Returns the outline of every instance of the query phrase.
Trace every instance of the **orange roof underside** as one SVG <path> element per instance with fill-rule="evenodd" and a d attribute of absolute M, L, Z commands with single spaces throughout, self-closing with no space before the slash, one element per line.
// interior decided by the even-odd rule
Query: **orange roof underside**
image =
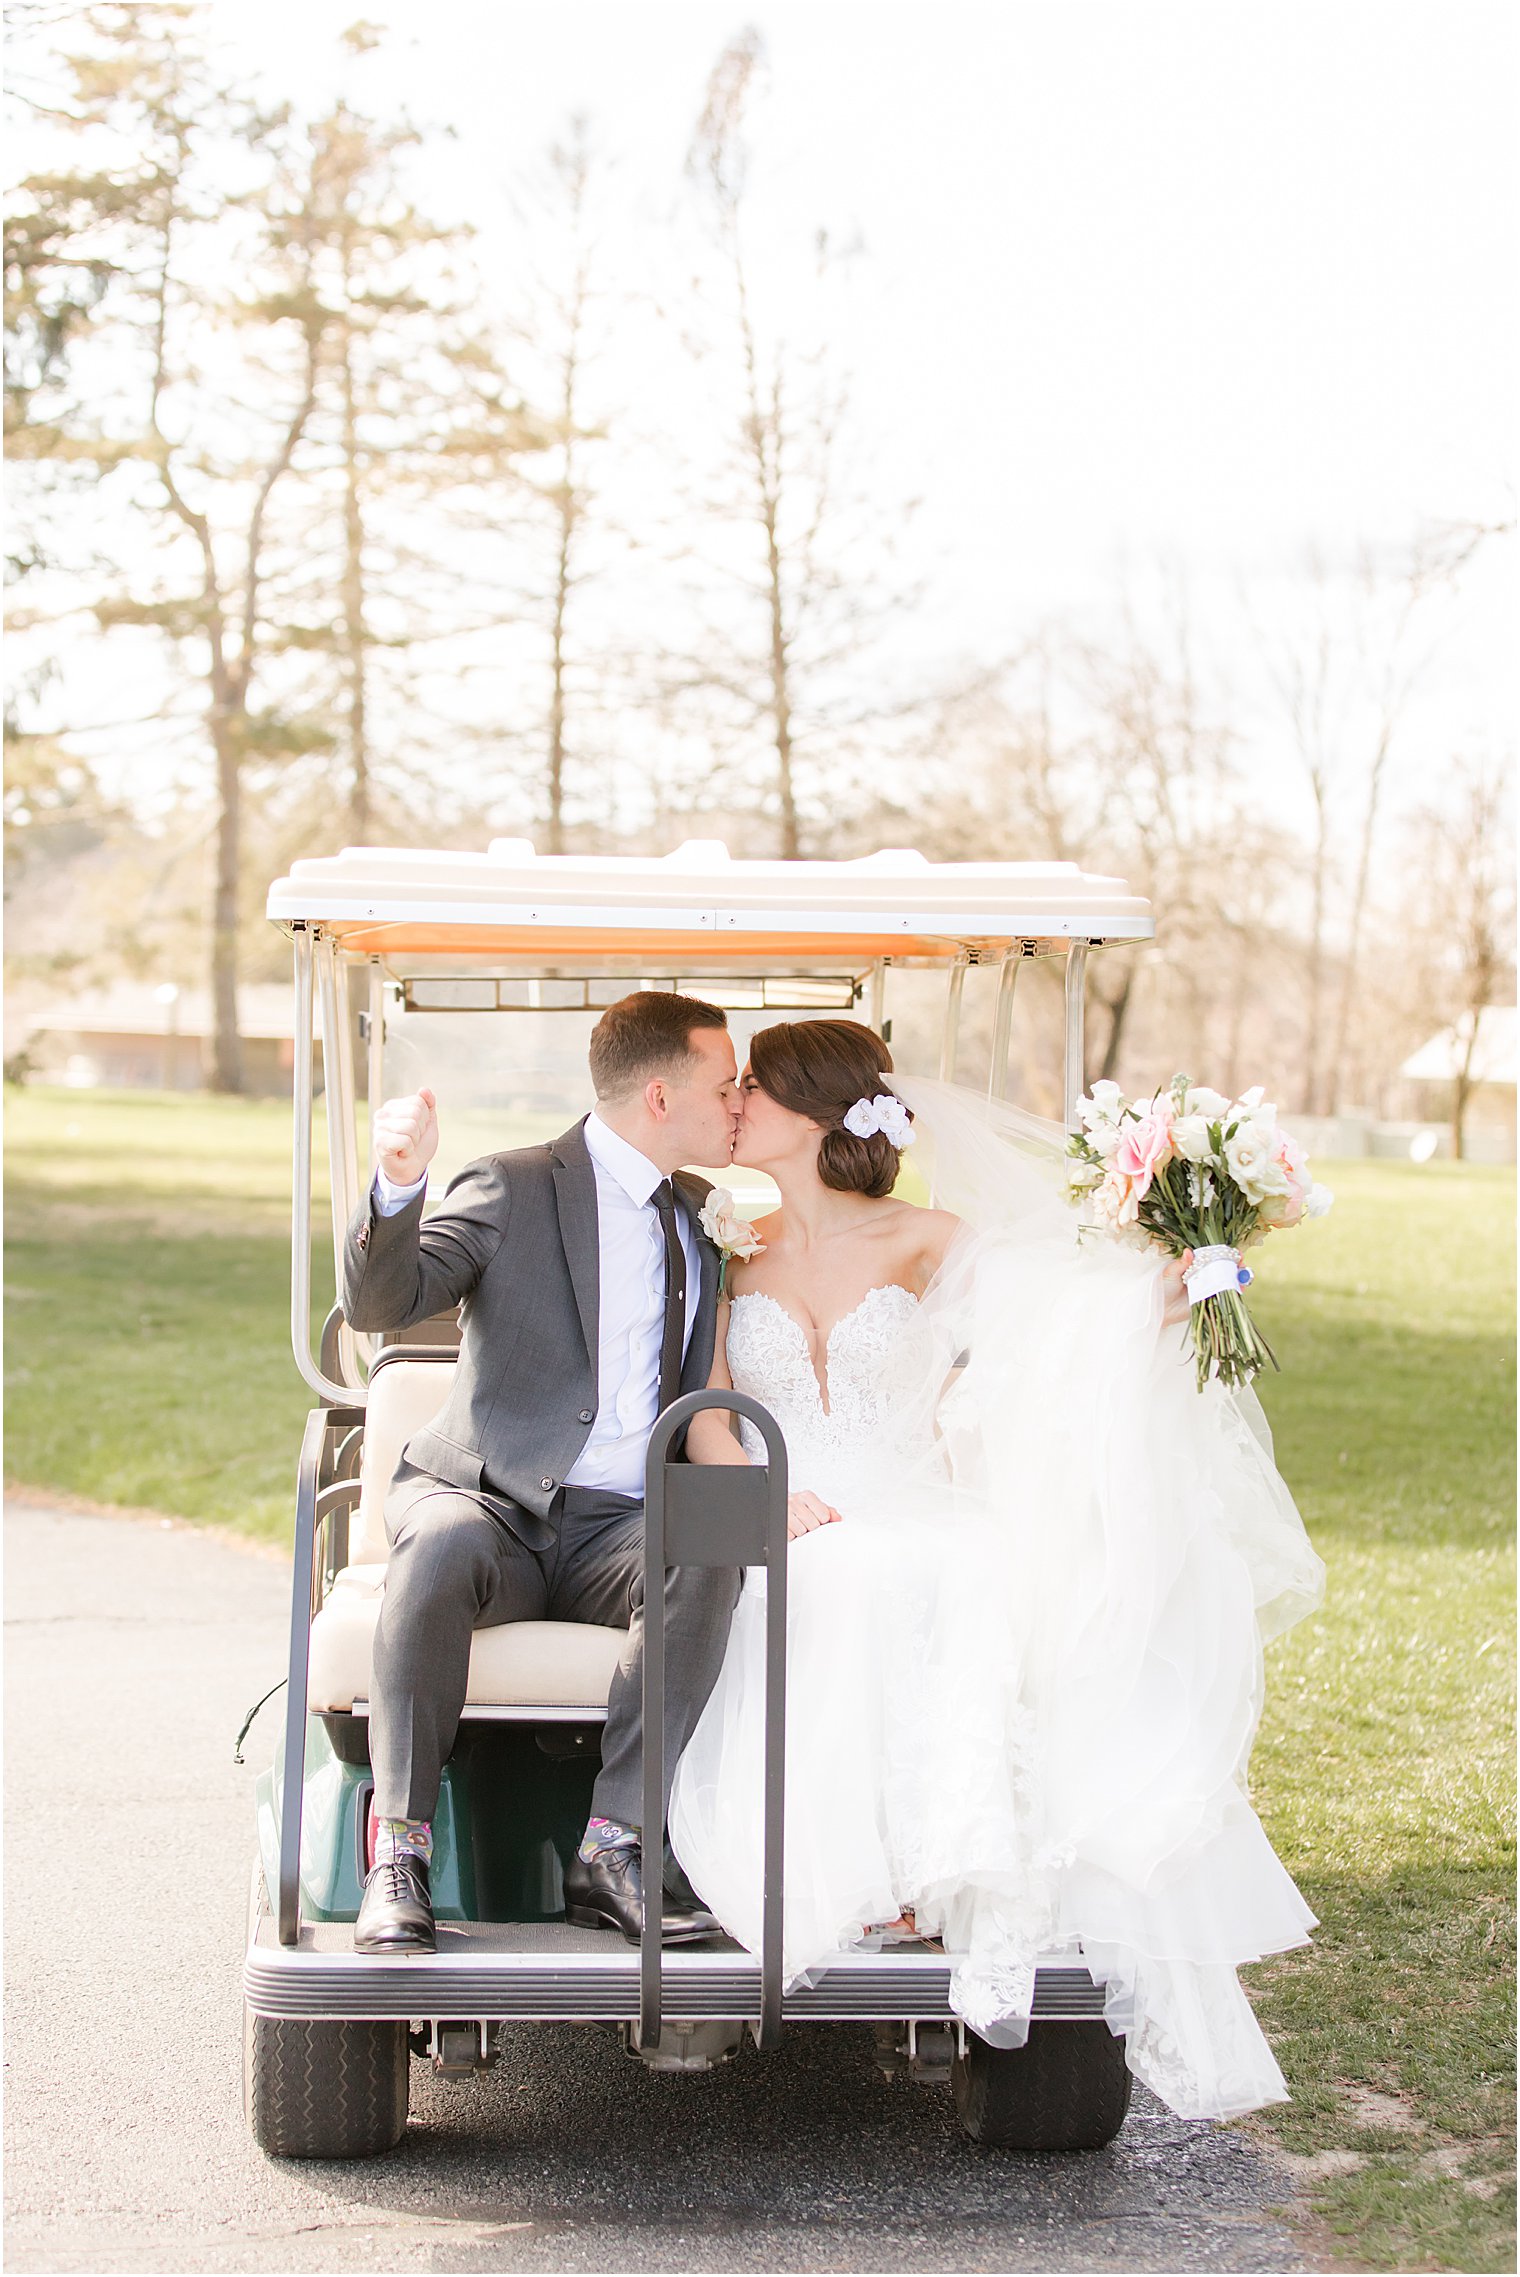
<path fill-rule="evenodd" d="M 511 956 L 537 959 L 608 957 L 674 960 L 687 969 L 703 971 L 730 964 L 741 969 L 758 958 L 817 959 L 850 962 L 909 956 L 952 960 L 960 942 L 954 937 L 903 934 L 838 933 L 666 932 L 619 929 L 471 926 L 341 919 L 323 922 L 320 929 L 339 940 L 346 951 L 391 958 L 446 955 Z M 994 941 L 979 939 L 970 945 L 989 947 L 1027 936 L 1009 933 Z"/>

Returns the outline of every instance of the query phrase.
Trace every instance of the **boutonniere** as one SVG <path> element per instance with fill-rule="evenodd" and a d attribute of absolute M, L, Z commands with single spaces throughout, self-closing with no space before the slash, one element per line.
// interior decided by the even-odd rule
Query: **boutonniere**
<path fill-rule="evenodd" d="M 700 1229 L 720 1252 L 719 1294 L 725 1289 L 729 1265 L 735 1257 L 746 1261 L 764 1250 L 765 1245 L 756 1235 L 750 1222 L 737 1216 L 732 1193 L 727 1188 L 715 1187 L 710 1192 L 699 1214 Z"/>

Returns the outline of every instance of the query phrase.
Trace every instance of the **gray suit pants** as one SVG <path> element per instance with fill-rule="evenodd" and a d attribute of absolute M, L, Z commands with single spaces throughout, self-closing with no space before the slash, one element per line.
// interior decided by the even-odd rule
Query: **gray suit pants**
<path fill-rule="evenodd" d="M 511 1529 L 516 1504 L 480 1501 L 403 1461 L 386 1505 L 391 1554 L 374 1645 L 370 1737 L 376 1809 L 380 1816 L 429 1820 L 437 1803 L 441 1769 L 452 1749 L 465 1697 L 472 1630 L 515 1620 L 564 1620 L 628 1629 L 628 1637 L 610 1693 L 592 1813 L 636 1827 L 642 1818 L 643 1505 L 639 1500 L 593 1489 L 563 1488 L 557 1500 L 555 1534 L 544 1548 L 531 1547 Z M 665 1803 L 676 1762 L 717 1678 L 741 1577 L 733 1568 L 671 1567 L 666 1576 Z M 541 1522 L 522 1513 L 525 1530 L 542 1532 Z"/>

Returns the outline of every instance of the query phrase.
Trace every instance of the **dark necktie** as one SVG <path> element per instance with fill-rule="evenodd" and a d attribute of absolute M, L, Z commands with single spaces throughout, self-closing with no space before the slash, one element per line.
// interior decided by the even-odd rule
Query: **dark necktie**
<path fill-rule="evenodd" d="M 666 1286 L 659 1374 L 659 1410 L 664 1411 L 679 1395 L 685 1339 L 686 1266 L 671 1183 L 668 1179 L 661 1182 L 652 1197 L 663 1230 L 666 1256 Z"/>

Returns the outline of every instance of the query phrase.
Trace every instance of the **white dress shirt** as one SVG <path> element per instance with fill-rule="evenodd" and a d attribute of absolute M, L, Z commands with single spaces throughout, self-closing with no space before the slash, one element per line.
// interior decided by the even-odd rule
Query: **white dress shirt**
<path fill-rule="evenodd" d="M 599 1322 L 596 1417 L 581 1455 L 566 1475 L 565 1484 L 643 1497 L 646 1446 L 657 1414 L 666 1268 L 664 1237 L 652 1197 L 665 1174 L 592 1112 L 584 1124 L 584 1137 L 595 1172 L 599 1244 Z M 700 1292 L 700 1253 L 697 1236 L 679 1200 L 676 1217 L 686 1261 L 686 1341 L 690 1338 Z M 397 1187 L 378 1168 L 375 1175 L 376 1208 L 384 1216 L 396 1214 L 426 1189 L 426 1177 L 407 1187 Z"/>

